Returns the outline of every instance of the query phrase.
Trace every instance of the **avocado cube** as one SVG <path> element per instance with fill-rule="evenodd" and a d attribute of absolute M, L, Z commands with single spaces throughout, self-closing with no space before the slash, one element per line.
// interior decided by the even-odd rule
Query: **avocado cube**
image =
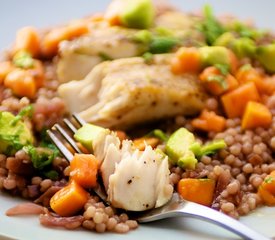
<path fill-rule="evenodd" d="M 217 64 L 223 64 L 231 66 L 230 65 L 230 57 L 229 52 L 227 48 L 222 46 L 204 46 L 206 47 L 201 47 L 199 50 L 201 56 L 202 62 L 204 66 L 211 66 Z"/>
<path fill-rule="evenodd" d="M 235 40 L 235 36 L 230 32 L 226 32 L 224 33 L 217 38 L 213 44 L 213 45 L 218 46 L 222 46 L 226 47 L 230 46 L 233 41 Z"/>
<path fill-rule="evenodd" d="M 30 144 L 32 144 L 34 140 L 32 134 L 30 130 L 22 120 L 18 120 L 12 113 L 8 112 L 0 112 L 0 153 L 9 154 L 13 154 L 18 150 L 20 150 L 24 146 Z"/>
<path fill-rule="evenodd" d="M 272 73 L 275 73 L 275 44 L 268 44 L 270 45 L 261 46 L 257 48 L 256 52 L 257 58 L 266 70 Z"/>
<path fill-rule="evenodd" d="M 232 48 L 235 54 L 240 58 L 249 57 L 253 57 L 255 53 L 256 49 L 256 47 L 255 43 L 252 39 L 248 38 L 241 38 L 239 39 L 235 39 L 237 40 L 233 41 Z"/>
<path fill-rule="evenodd" d="M 125 0 L 125 1 L 120 17 L 123 25 L 127 27 L 132 28 L 144 29 L 148 28 L 152 25 L 155 13 L 154 8 L 152 1 L 153 0 Z"/>
<path fill-rule="evenodd" d="M 181 167 L 185 168 L 194 169 L 197 162 L 197 160 L 195 157 L 194 153 L 189 149 L 191 145 L 195 142 L 195 138 L 193 134 L 186 129 L 184 128 L 180 128 L 172 134 L 169 138 L 167 142 L 166 148 L 166 152 L 169 157 L 171 163 L 179 165 Z"/>
<path fill-rule="evenodd" d="M 98 138 L 100 135 L 109 130 L 102 127 L 91 124 L 85 124 L 79 129 L 77 131 L 74 135 L 74 138 L 90 151 L 92 152 L 93 150 L 93 144 L 94 140 Z"/>

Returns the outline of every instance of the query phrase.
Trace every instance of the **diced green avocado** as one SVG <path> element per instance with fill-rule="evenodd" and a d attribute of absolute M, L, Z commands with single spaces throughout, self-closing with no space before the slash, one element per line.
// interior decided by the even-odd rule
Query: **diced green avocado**
<path fill-rule="evenodd" d="M 248 57 L 252 57 L 254 56 L 256 51 L 256 47 L 255 43 L 252 39 L 248 38 L 238 38 L 240 39 L 235 39 L 232 44 L 232 49 L 236 55 L 240 58 Z"/>
<path fill-rule="evenodd" d="M 188 150 L 183 157 L 179 158 L 177 165 L 181 167 L 181 168 L 190 169 L 195 169 L 196 165 L 198 161 L 197 160 L 192 152 L 193 151 Z"/>
<path fill-rule="evenodd" d="M 13 154 L 18 150 L 22 149 L 24 145 L 32 144 L 34 140 L 33 141 L 33 136 L 30 130 L 22 120 L 16 118 L 12 113 L 8 112 L 0 112 L 0 153 L 9 154 Z"/>
<path fill-rule="evenodd" d="M 272 73 L 275 73 L 275 43 L 267 45 L 258 47 L 256 51 L 257 58 L 266 70 Z"/>
<path fill-rule="evenodd" d="M 148 28 L 152 25 L 155 13 L 154 7 L 152 1 L 153 0 L 124 0 L 125 2 L 124 9 L 121 10 L 121 12 L 120 17 L 123 25 L 130 28 L 135 28 L 144 29 Z"/>
<path fill-rule="evenodd" d="M 74 138 L 90 151 L 92 152 L 93 150 L 93 144 L 94 140 L 98 138 L 100 135 L 101 134 L 109 130 L 95 125 L 89 124 L 85 124 L 79 129 L 77 131 L 74 135 Z"/>
<path fill-rule="evenodd" d="M 228 49 L 226 47 L 220 46 L 207 46 L 199 48 L 200 54 L 202 60 L 202 64 L 205 66 L 209 66 L 217 64 L 231 65 L 230 62 L 231 61 Z"/>
<path fill-rule="evenodd" d="M 184 128 L 180 128 L 172 134 L 169 138 L 167 142 L 166 148 L 166 152 L 172 164 L 176 164 L 184 168 L 194 169 L 197 162 L 197 158 L 196 160 L 194 153 L 188 148 L 195 142 L 195 138 L 193 134 L 186 129 Z"/>
<path fill-rule="evenodd" d="M 213 45 L 218 46 L 222 46 L 226 47 L 230 46 L 231 43 L 235 40 L 235 36 L 230 32 L 226 32 L 224 33 L 217 38 L 213 44 Z"/>
<path fill-rule="evenodd" d="M 255 55 L 256 47 L 255 43 L 252 39 L 245 37 L 239 38 L 237 39 L 231 32 L 227 32 L 223 34 L 215 41 L 216 42 L 212 45 L 218 46 L 222 46 L 230 48 L 239 58 L 249 57 L 253 57 Z"/>

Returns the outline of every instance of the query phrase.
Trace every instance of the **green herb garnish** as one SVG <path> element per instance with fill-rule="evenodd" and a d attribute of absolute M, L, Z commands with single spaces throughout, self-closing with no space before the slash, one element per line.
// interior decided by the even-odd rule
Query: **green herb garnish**
<path fill-rule="evenodd" d="M 216 64 L 214 65 L 221 73 L 221 74 L 225 76 L 229 74 L 230 66 L 227 64 Z"/>
<path fill-rule="evenodd" d="M 25 152 L 29 154 L 34 167 L 39 170 L 41 170 L 50 165 L 56 156 L 57 156 L 58 152 L 50 149 L 48 148 L 37 147 L 37 148 L 31 145 L 27 145 L 29 146 L 24 146 L 23 149 Z"/>
<path fill-rule="evenodd" d="M 167 142 L 168 138 L 169 138 L 168 135 L 161 130 L 160 129 L 156 129 L 152 131 L 145 136 L 148 137 L 155 137 L 159 139 L 164 142 Z"/>
<path fill-rule="evenodd" d="M 154 55 L 152 53 L 148 52 L 144 53 L 142 56 L 144 59 L 145 63 L 149 64 L 152 63 L 153 57 Z"/>
<path fill-rule="evenodd" d="M 224 76 L 220 75 L 211 75 L 207 77 L 207 81 L 210 82 L 217 82 L 223 89 L 227 89 L 228 87 L 228 85 L 226 81 L 225 80 Z"/>
<path fill-rule="evenodd" d="M 26 51 L 22 50 L 15 54 L 15 56 L 13 58 L 13 64 L 17 67 L 23 68 L 25 69 L 32 68 L 34 65 L 34 60 L 31 55 L 31 54 Z"/>
<path fill-rule="evenodd" d="M 197 158 L 200 158 L 205 155 L 211 155 L 215 154 L 218 150 L 225 148 L 227 146 L 224 140 L 222 139 L 218 140 L 215 140 L 204 145 L 199 144 L 201 143 L 196 142 L 192 144 L 189 148 L 189 150 L 190 150 L 194 153 Z"/>
<path fill-rule="evenodd" d="M 17 122 L 21 120 L 25 117 L 27 117 L 31 118 L 33 114 L 34 109 L 33 106 L 34 105 L 29 105 L 24 108 L 22 109 L 21 110 L 15 117 L 12 121 L 11 124 L 12 126 L 16 125 Z"/>
<path fill-rule="evenodd" d="M 113 60 L 113 58 L 112 58 L 108 55 L 105 53 L 101 52 L 98 54 L 100 58 L 104 61 Z"/>
<path fill-rule="evenodd" d="M 219 70 L 221 74 L 219 75 L 211 75 L 207 77 L 207 81 L 211 82 L 217 82 L 222 88 L 226 90 L 228 87 L 228 85 L 225 78 L 229 73 L 229 69 L 230 69 L 229 65 L 225 64 L 215 64 L 214 66 Z"/>
<path fill-rule="evenodd" d="M 266 183 L 268 183 L 268 184 L 273 182 L 274 180 L 275 179 L 271 176 L 270 176 L 264 179 L 265 184 Z"/>
<path fill-rule="evenodd" d="M 154 36 L 149 46 L 149 52 L 156 54 L 161 53 L 166 53 L 170 52 L 173 48 L 180 44 L 180 40 L 174 37 L 156 36 L 155 38 Z"/>

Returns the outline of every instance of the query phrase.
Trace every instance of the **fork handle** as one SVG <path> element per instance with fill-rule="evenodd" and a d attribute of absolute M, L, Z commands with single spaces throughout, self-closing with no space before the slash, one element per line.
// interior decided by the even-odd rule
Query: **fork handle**
<path fill-rule="evenodd" d="M 255 231 L 251 229 L 242 223 L 222 213 L 207 207 L 195 203 L 189 202 L 187 202 L 184 206 L 184 208 L 177 210 L 178 214 L 181 216 L 191 217 L 199 219 L 202 219 L 206 221 L 214 223 L 236 234 L 245 239 L 254 240 L 266 240 L 270 239 Z"/>

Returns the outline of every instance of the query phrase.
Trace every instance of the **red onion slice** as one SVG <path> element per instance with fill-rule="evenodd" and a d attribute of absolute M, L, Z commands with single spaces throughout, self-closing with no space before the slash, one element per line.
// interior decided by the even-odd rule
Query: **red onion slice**
<path fill-rule="evenodd" d="M 19 204 L 7 210 L 6 213 L 7 216 L 26 215 L 32 215 L 32 214 L 36 215 L 40 214 L 45 213 L 45 211 L 44 207 L 41 206 L 33 203 L 28 202 L 30 203 L 25 203 Z"/>

